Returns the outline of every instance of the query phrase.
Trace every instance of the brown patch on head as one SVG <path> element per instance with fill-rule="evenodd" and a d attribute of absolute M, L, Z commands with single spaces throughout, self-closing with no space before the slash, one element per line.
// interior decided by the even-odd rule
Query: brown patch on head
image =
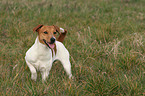
<path fill-rule="evenodd" d="M 34 31 L 38 32 L 39 30 L 43 25 L 41 24 L 39 25 L 37 25 L 34 29 L 33 27 L 33 32 L 36 32 Z"/>
<path fill-rule="evenodd" d="M 53 26 L 48 26 L 40 25 L 36 26 L 34 29 L 33 27 L 33 31 L 39 32 L 38 33 L 39 42 L 46 45 L 48 44 L 49 45 L 49 44 L 53 44 L 54 43 L 56 39 L 55 40 L 57 32 L 57 31 L 55 27 Z M 44 41 L 45 39 L 45 43 Z M 47 44 L 46 44 L 46 43 L 47 43 Z"/>
<path fill-rule="evenodd" d="M 60 35 L 60 28 L 58 26 L 54 25 L 53 25 L 56 30 L 56 33 L 57 31 Z"/>
<path fill-rule="evenodd" d="M 44 44 L 43 39 L 47 41 L 45 42 L 49 42 L 50 43 L 51 42 L 51 38 L 55 38 L 54 37 L 56 38 L 56 31 L 54 27 L 55 26 L 42 26 L 40 30 L 38 32 L 39 41 Z"/>
<path fill-rule="evenodd" d="M 34 28 L 33 29 L 34 33 L 35 31 L 39 33 L 38 34 L 39 42 L 48 46 L 49 44 L 53 44 L 55 41 L 56 40 L 51 40 L 57 38 L 56 35 L 57 37 L 57 33 L 59 33 L 59 36 L 57 40 L 61 42 L 63 42 L 64 38 L 66 35 L 67 32 L 66 29 L 64 33 L 62 33 L 60 32 L 60 28 L 59 27 L 54 25 L 52 26 L 45 26 L 41 24 L 42 25 L 38 25 Z M 53 43 L 51 42 L 54 41 Z M 45 39 L 45 43 L 44 41 Z"/>

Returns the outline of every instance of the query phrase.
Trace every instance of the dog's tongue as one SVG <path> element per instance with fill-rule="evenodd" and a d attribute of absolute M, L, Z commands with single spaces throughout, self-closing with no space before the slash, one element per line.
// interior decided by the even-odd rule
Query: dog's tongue
<path fill-rule="evenodd" d="M 52 44 L 47 43 L 52 50 L 55 46 L 56 45 Z"/>

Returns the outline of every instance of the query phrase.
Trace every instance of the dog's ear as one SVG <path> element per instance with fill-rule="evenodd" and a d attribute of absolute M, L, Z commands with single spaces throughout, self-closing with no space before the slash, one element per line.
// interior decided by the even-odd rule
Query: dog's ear
<path fill-rule="evenodd" d="M 41 24 L 39 25 L 37 25 L 37 26 L 33 28 L 33 32 L 36 32 L 34 31 L 38 32 L 39 30 L 43 25 Z"/>
<path fill-rule="evenodd" d="M 53 25 L 56 30 L 56 33 L 57 31 L 60 35 L 60 28 L 57 26 Z"/>

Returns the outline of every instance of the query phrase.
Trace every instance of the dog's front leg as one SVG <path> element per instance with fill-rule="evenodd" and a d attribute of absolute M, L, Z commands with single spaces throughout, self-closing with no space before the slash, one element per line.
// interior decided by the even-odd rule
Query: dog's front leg
<path fill-rule="evenodd" d="M 36 81 L 37 77 L 37 73 L 35 67 L 34 69 L 34 65 L 33 67 L 27 60 L 26 62 L 31 72 L 31 79 L 35 81 Z"/>
<path fill-rule="evenodd" d="M 45 81 L 47 77 L 48 76 L 46 72 L 46 68 L 41 68 L 40 72 L 41 72 L 42 77 L 42 81 Z"/>
<path fill-rule="evenodd" d="M 48 79 L 49 72 L 51 68 L 45 69 L 47 68 L 41 68 L 40 72 L 41 72 L 42 77 L 42 81 L 46 81 L 47 77 Z"/>

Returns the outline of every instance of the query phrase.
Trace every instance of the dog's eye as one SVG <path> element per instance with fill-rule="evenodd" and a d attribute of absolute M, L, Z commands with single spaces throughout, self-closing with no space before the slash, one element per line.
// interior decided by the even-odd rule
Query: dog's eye
<path fill-rule="evenodd" d="M 44 33 L 47 34 L 49 33 L 45 31 Z"/>
<path fill-rule="evenodd" d="M 56 32 L 53 33 L 56 34 Z"/>

